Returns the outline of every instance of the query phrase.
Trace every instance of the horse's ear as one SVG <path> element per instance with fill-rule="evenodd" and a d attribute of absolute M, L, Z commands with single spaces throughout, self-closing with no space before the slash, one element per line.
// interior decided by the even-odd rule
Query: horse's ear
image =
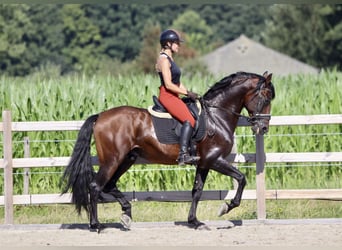
<path fill-rule="evenodd" d="M 268 72 L 269 71 L 265 71 L 263 74 L 263 78 L 264 76 L 266 79 Z"/>
<path fill-rule="evenodd" d="M 268 76 L 267 74 L 266 80 L 266 84 L 269 84 L 271 82 L 272 78 L 272 74 L 271 72 Z"/>

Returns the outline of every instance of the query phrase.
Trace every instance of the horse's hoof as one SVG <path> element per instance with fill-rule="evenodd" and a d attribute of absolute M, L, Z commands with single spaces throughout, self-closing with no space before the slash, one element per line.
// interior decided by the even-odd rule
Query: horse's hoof
<path fill-rule="evenodd" d="M 123 224 L 123 229 L 126 230 L 130 230 L 132 220 L 131 217 L 127 216 L 129 215 L 123 214 L 122 215 L 120 219 L 122 226 Z"/>
<path fill-rule="evenodd" d="M 198 230 L 209 231 L 212 230 L 208 227 L 210 226 L 205 225 L 207 224 L 202 223 L 195 228 Z"/>
<path fill-rule="evenodd" d="M 104 226 L 100 224 L 93 224 L 95 225 L 90 225 L 89 230 L 91 232 L 97 232 L 99 234 L 104 228 Z"/>
<path fill-rule="evenodd" d="M 211 230 L 207 225 L 197 220 L 193 221 L 188 221 L 188 226 L 191 228 L 198 230 L 207 230 L 207 231 Z"/>
<path fill-rule="evenodd" d="M 221 207 L 218 212 L 218 216 L 220 217 L 228 212 L 229 208 L 227 203 L 224 203 Z"/>

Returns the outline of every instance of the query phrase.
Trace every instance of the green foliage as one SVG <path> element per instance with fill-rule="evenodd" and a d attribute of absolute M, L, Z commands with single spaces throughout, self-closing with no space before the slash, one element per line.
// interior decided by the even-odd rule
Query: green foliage
<path fill-rule="evenodd" d="M 109 5 L 107 4 L 95 5 L 81 5 L 81 7 L 85 12 L 87 19 L 99 30 L 101 37 L 101 44 L 99 44 L 103 56 L 121 61 L 126 61 L 134 59 L 138 55 L 141 45 L 143 28 L 148 18 L 147 5 L 127 4 L 118 5 L 116 4 Z"/>
<path fill-rule="evenodd" d="M 56 65 L 58 75 L 67 70 L 71 65 L 67 63 L 67 59 L 63 55 L 61 51 L 65 47 L 63 30 L 64 26 L 62 20 L 62 9 L 61 5 L 28 5 L 28 15 L 32 23 L 32 27 L 30 27 L 30 36 L 27 37 L 25 41 L 28 47 L 28 62 L 30 62 L 28 69 L 29 72 L 35 71 L 46 67 L 50 68 L 51 65 Z M 18 62 L 19 65 L 22 62 Z"/>
<path fill-rule="evenodd" d="M 81 9 L 81 5 L 64 5 L 62 9 L 63 29 L 65 40 L 65 48 L 62 49 L 62 52 L 69 60 L 68 64 L 73 66 L 75 70 L 82 72 L 90 71 L 93 72 L 98 68 L 99 61 L 101 58 L 101 48 L 99 45 L 101 42 L 101 37 L 99 28 L 92 23 L 90 19 L 85 16 L 85 11 Z"/>
<path fill-rule="evenodd" d="M 213 31 L 213 41 L 218 41 L 227 42 L 235 39 L 242 34 L 244 34 L 256 41 L 260 40 L 265 27 L 265 20 L 269 19 L 268 12 L 269 6 L 265 5 L 230 4 L 218 5 L 216 4 L 209 4 L 196 7 L 193 9 L 200 14 L 201 18 L 205 20 L 207 25 L 210 26 Z"/>
<path fill-rule="evenodd" d="M 341 43 L 342 39 L 341 34 L 342 25 L 341 24 L 342 5 L 315 5 L 275 5 L 270 8 L 271 17 L 267 22 L 267 27 L 264 33 L 264 41 L 266 45 L 285 53 L 293 57 L 318 67 L 332 67 L 337 66 L 341 71 L 341 57 L 342 51 Z"/>
<path fill-rule="evenodd" d="M 19 5 L 16 4 L 12 5 L 0 5 L 0 61 L 1 69 L 6 71 L 11 74 L 15 74 L 22 70 L 21 75 L 28 73 L 27 68 L 28 66 L 24 59 L 27 57 L 27 46 L 25 42 L 25 37 L 29 36 L 32 28 L 32 25 L 30 19 L 27 14 L 28 7 L 24 5 Z M 22 61 L 22 64 L 18 64 L 18 61 Z"/>
<path fill-rule="evenodd" d="M 244 34 L 256 41 L 261 42 L 303 61 L 321 67 L 336 67 L 341 70 L 341 5 L 236 5 L 227 4 L 185 5 L 107 4 L 86 4 L 78 5 L 68 4 L 64 5 L 56 4 L 1 4 L 0 9 L 0 73 L 15 76 L 26 76 L 49 65 L 55 65 L 60 74 L 72 72 L 85 72 L 90 75 L 99 72 L 111 72 L 117 69 L 108 69 L 112 64 L 133 62 L 133 68 L 142 68 L 146 73 L 146 65 L 140 56 L 155 50 L 155 41 L 146 44 L 146 27 L 159 26 L 161 30 L 177 27 L 187 36 L 188 44 L 183 47 L 181 58 L 192 58 L 207 52 Z"/>
<path fill-rule="evenodd" d="M 180 30 L 187 34 L 185 39 L 187 44 L 191 47 L 198 51 L 202 54 L 210 52 L 212 50 L 212 46 L 209 45 L 212 41 L 212 37 L 213 33 L 211 28 L 207 25 L 205 20 L 201 18 L 199 14 L 192 10 L 188 10 L 181 15 L 173 22 L 172 26 L 178 30 Z"/>
<path fill-rule="evenodd" d="M 160 51 L 160 46 L 159 39 L 161 31 L 161 29 L 159 25 L 155 25 L 147 23 L 144 29 L 143 41 L 139 56 L 137 60 L 140 67 L 145 73 L 151 73 L 155 72 L 155 65 L 157 57 Z"/>

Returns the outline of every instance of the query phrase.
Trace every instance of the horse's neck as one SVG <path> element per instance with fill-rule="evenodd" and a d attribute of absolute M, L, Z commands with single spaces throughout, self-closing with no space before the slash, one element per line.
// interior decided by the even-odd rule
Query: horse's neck
<path fill-rule="evenodd" d="M 244 99 L 246 95 L 251 89 L 253 86 L 250 81 L 241 83 L 233 85 L 224 92 L 219 93 L 209 101 L 209 106 L 216 106 L 219 111 L 215 115 L 216 123 L 223 124 L 221 126 L 228 135 L 232 137 L 234 133 L 237 126 L 240 115 L 244 106 Z M 215 120 L 212 121 L 215 123 Z"/>
<path fill-rule="evenodd" d="M 228 115 L 232 115 L 235 116 L 241 113 L 241 112 L 243 108 L 243 102 L 242 100 L 243 96 L 239 97 L 239 96 L 234 95 L 234 93 L 228 93 L 223 97 L 214 99 L 209 102 L 209 105 L 218 107 L 218 109 L 223 110 L 225 110 Z"/>
<path fill-rule="evenodd" d="M 241 105 L 236 104 L 231 102 L 224 102 L 220 101 L 222 102 L 211 102 L 207 105 L 209 108 L 207 112 L 210 119 L 209 118 L 209 123 L 211 123 L 215 128 L 220 127 L 220 130 L 231 137 L 234 133 L 239 119 L 239 115 L 242 109 Z"/>

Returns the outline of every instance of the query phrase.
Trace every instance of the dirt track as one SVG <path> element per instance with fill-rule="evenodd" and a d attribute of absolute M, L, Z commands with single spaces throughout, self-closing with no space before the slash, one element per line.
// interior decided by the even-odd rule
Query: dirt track
<path fill-rule="evenodd" d="M 130 231 L 122 231 L 119 224 L 111 224 L 99 234 L 89 232 L 85 225 L 24 225 L 8 226 L 4 225 L 0 226 L 0 241 L 2 247 L 11 246 L 325 246 L 337 246 L 342 247 L 342 220 L 322 221 L 311 220 L 302 222 L 295 221 L 293 222 L 289 221 L 280 223 L 276 222 L 267 222 L 263 223 L 257 222 L 243 222 L 242 225 L 234 224 L 228 221 L 214 222 L 207 223 L 211 231 L 201 230 L 195 230 L 187 227 L 180 223 L 133 223 Z"/>

